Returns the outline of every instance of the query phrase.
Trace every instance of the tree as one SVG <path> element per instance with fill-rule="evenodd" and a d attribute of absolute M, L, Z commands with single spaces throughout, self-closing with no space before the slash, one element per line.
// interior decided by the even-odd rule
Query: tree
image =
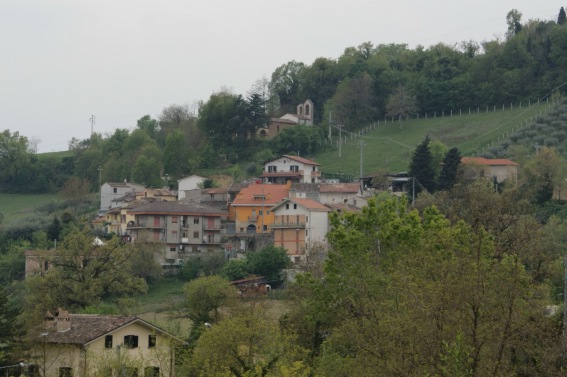
<path fill-rule="evenodd" d="M 287 376 L 306 377 L 310 376 L 311 368 L 303 362 L 305 352 L 293 344 L 280 330 L 277 322 L 262 317 L 256 313 L 248 311 L 237 315 L 213 325 L 205 331 L 197 342 L 188 362 L 181 367 L 181 374 L 188 376 L 246 376 L 250 377 L 271 376 Z"/>
<path fill-rule="evenodd" d="M 458 172 L 461 161 L 461 156 L 459 151 L 456 147 L 452 147 L 446 154 L 443 160 L 442 165 L 441 171 L 439 177 L 437 187 L 438 190 L 447 190 L 452 188 L 458 179 Z"/>
<path fill-rule="evenodd" d="M 159 118 L 160 122 L 170 123 L 178 125 L 184 120 L 188 120 L 194 117 L 194 114 L 190 111 L 189 106 L 185 104 L 181 105 L 177 105 L 173 104 L 163 109 L 161 114 Z"/>
<path fill-rule="evenodd" d="M 374 98 L 372 90 L 372 78 L 368 73 L 364 72 L 354 77 L 347 79 L 341 82 L 337 88 L 336 92 L 332 99 L 332 103 L 333 119 L 344 126 L 349 130 L 356 130 L 364 126 L 373 119 L 376 114 L 376 109 L 374 106 Z"/>
<path fill-rule="evenodd" d="M 184 174 L 188 172 L 189 156 L 189 151 L 185 142 L 184 133 L 180 130 L 172 130 L 166 137 L 165 146 L 163 152 L 163 166 L 164 172 L 170 176 L 174 182 L 181 178 Z"/>
<path fill-rule="evenodd" d="M 17 131 L 12 133 L 8 130 L 5 130 L 0 133 L 0 183 L 3 182 L 10 184 L 17 184 L 19 176 L 25 168 L 29 165 L 31 156 L 28 140 L 25 136 L 21 136 Z"/>
<path fill-rule="evenodd" d="M 280 273 L 282 269 L 287 268 L 290 262 L 285 249 L 280 247 L 268 246 L 258 251 L 249 253 L 246 258 L 250 273 L 257 275 L 265 276 L 269 282 L 274 282 L 281 281 Z"/>
<path fill-rule="evenodd" d="M 136 294 L 146 292 L 147 286 L 143 279 L 138 277 L 132 267 L 132 261 L 136 254 L 134 246 L 116 237 L 102 244 L 95 242 L 94 233 L 85 225 L 82 230 L 68 235 L 63 241 L 59 243 L 56 251 L 52 251 L 48 260 L 52 266 L 45 275 L 37 275 L 32 278 L 26 279 L 26 285 L 34 288 L 26 299 L 28 303 L 26 311 L 34 312 L 34 300 L 41 303 L 48 298 L 54 303 L 50 307 L 64 307 L 70 309 L 81 308 L 97 305 L 103 297 L 117 302 L 121 299 Z"/>
<path fill-rule="evenodd" d="M 302 73 L 305 68 L 304 63 L 293 61 L 291 61 L 275 69 L 271 76 L 270 86 L 271 96 L 276 97 L 279 104 L 279 113 L 284 114 L 288 112 L 294 113 L 297 105 L 300 101 L 299 95 L 302 84 Z"/>
<path fill-rule="evenodd" d="M 186 309 L 187 317 L 193 321 L 193 328 L 198 327 L 205 323 L 213 323 L 221 319 L 221 314 L 219 310 L 222 306 L 228 306 L 237 298 L 237 291 L 228 281 L 219 276 L 212 275 L 199 278 L 185 284 L 184 289 Z"/>
<path fill-rule="evenodd" d="M 526 163 L 523 171 L 523 175 L 520 180 L 523 193 L 530 200 L 536 204 L 541 205 L 552 200 L 555 189 L 561 185 L 564 179 L 564 175 L 567 170 L 567 165 L 555 148 L 543 147 Z"/>
<path fill-rule="evenodd" d="M 567 16 L 565 11 L 563 7 L 561 7 L 559 13 L 557 21 L 558 26 L 559 25 L 564 25 L 566 22 L 567 24 Z"/>
<path fill-rule="evenodd" d="M 415 210 L 407 212 L 405 199 L 393 199 L 377 205 L 372 199 L 362 213 L 333 215 L 328 239 L 331 246 L 323 280 L 316 280 L 306 276 L 300 277 L 292 310 L 285 328 L 297 335 L 303 344 L 312 344 L 318 374 L 335 376 L 374 375 L 377 369 L 384 375 L 452 375 L 451 371 L 464 371 L 471 376 L 505 376 L 522 369 L 527 375 L 559 375 L 562 363 L 559 348 L 561 333 L 555 318 L 541 316 L 541 309 L 549 299 L 547 294 L 549 287 L 529 274 L 515 251 L 503 253 L 490 235 L 482 231 L 476 232 L 461 220 L 452 224 L 434 207 L 427 207 L 420 213 Z M 541 331 L 550 336 L 541 339 Z"/>
<path fill-rule="evenodd" d="M 400 128 L 403 128 L 403 119 L 416 114 L 418 110 L 416 97 L 410 94 L 405 87 L 399 85 L 394 91 L 388 98 L 386 106 L 386 116 L 391 117 L 397 119 L 399 118 Z"/>
<path fill-rule="evenodd" d="M 518 34 L 522 29 L 521 19 L 522 17 L 522 13 L 515 9 L 513 9 L 507 13 L 506 19 L 508 27 L 506 35 L 508 39 Z"/>
<path fill-rule="evenodd" d="M 277 136 L 269 141 L 269 145 L 272 150 L 280 154 L 294 154 L 298 153 L 305 156 L 310 156 L 317 152 L 321 147 L 324 136 L 321 128 L 309 126 L 304 126 L 298 125 L 296 126 L 283 129 Z"/>
<path fill-rule="evenodd" d="M 17 305 L 16 305 L 4 286 L 0 285 L 0 366 L 8 364 L 13 364 L 17 360 L 12 353 L 16 347 L 15 342 L 16 337 L 22 334 L 18 334 L 19 328 L 16 321 L 20 311 Z"/>
<path fill-rule="evenodd" d="M 422 143 L 417 146 L 412 155 L 409 168 L 409 174 L 412 179 L 416 179 L 415 192 L 416 194 L 421 192 L 422 188 L 431 193 L 435 191 L 435 171 L 432 165 L 432 157 L 429 148 L 430 139 L 428 135 L 422 142 Z"/>

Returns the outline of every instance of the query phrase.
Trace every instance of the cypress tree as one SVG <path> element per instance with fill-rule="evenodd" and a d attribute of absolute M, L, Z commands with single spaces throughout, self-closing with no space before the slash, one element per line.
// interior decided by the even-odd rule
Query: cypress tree
<path fill-rule="evenodd" d="M 565 11 L 563 7 L 561 7 L 559 13 L 558 17 L 557 24 L 562 25 L 564 25 L 567 21 L 567 16 Z"/>
<path fill-rule="evenodd" d="M 461 156 L 459 150 L 455 147 L 449 150 L 446 154 L 442 162 L 443 166 L 439 176 L 438 185 L 438 190 L 446 190 L 451 189 L 457 180 L 457 174 L 459 166 L 461 162 Z"/>
<path fill-rule="evenodd" d="M 428 135 L 422 142 L 422 143 L 417 146 L 413 153 L 409 168 L 409 176 L 416 180 L 415 185 L 415 194 L 419 193 L 423 189 L 427 190 L 430 194 L 434 192 L 436 187 L 435 174 L 432 164 L 432 156 L 429 147 L 430 139 Z"/>

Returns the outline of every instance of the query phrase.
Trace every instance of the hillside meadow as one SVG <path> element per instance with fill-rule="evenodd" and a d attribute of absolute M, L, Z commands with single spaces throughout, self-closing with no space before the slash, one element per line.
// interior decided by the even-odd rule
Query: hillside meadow
<path fill-rule="evenodd" d="M 0 193 L 0 212 L 3 216 L 3 223 L 5 224 L 12 223 L 17 220 L 33 214 L 37 208 L 59 200 L 57 194 L 12 194 Z"/>
<path fill-rule="evenodd" d="M 534 124 L 536 117 L 544 114 L 551 109 L 551 105 L 543 103 L 525 107 L 506 108 L 478 109 L 469 111 L 458 112 L 439 114 L 435 117 L 405 120 L 402 123 L 390 120 L 377 122 L 370 126 L 370 130 L 362 134 L 363 148 L 362 152 L 363 174 L 367 175 L 378 169 L 384 169 L 391 172 L 406 171 L 414 149 L 428 134 L 432 140 L 438 140 L 449 148 L 457 147 L 463 156 L 475 156 L 492 146 L 497 145 L 510 134 L 517 130 Z M 321 170 L 326 175 L 343 174 L 359 177 L 361 156 L 360 145 L 360 135 L 342 131 L 344 141 L 340 149 L 337 144 L 338 132 L 335 128 L 333 132 L 333 145 L 323 152 L 311 157 L 322 165 Z"/>

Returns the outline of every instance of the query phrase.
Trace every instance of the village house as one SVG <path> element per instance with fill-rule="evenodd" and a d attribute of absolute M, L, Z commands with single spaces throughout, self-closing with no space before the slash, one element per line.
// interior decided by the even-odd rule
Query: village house
<path fill-rule="evenodd" d="M 143 192 L 145 188 L 143 185 L 127 182 L 125 179 L 123 183 L 119 183 L 107 182 L 102 185 L 100 189 L 100 200 L 101 198 L 100 211 L 105 212 L 111 208 L 118 207 L 122 205 L 114 200 L 124 197 L 126 194 L 131 193 Z"/>
<path fill-rule="evenodd" d="M 186 191 L 193 190 L 200 188 L 199 185 L 203 183 L 207 178 L 199 175 L 191 175 L 178 180 L 178 200 L 185 199 Z"/>
<path fill-rule="evenodd" d="M 272 229 L 274 233 L 274 245 L 285 249 L 293 263 L 306 262 L 310 252 L 314 248 L 319 248 L 319 251 L 326 251 L 327 247 L 326 234 L 329 229 L 329 220 L 328 215 L 331 210 L 330 208 L 312 199 L 286 198 L 273 207 L 274 221 L 272 225 Z"/>
<path fill-rule="evenodd" d="M 264 163 L 264 170 L 260 178 L 262 179 L 262 183 L 266 183 L 284 184 L 288 182 L 297 183 L 317 183 L 321 182 L 321 173 L 319 169 L 320 164 L 310 160 L 297 156 L 285 155 L 275 159 Z"/>
<path fill-rule="evenodd" d="M 269 233 L 274 220 L 274 215 L 270 210 L 283 199 L 287 197 L 290 189 L 290 183 L 282 185 L 276 184 L 252 184 L 240 191 L 232 203 L 229 210 L 234 212 L 235 224 L 235 230 L 239 233 Z"/>
<path fill-rule="evenodd" d="M 222 251 L 220 235 L 221 223 L 225 221 L 229 212 L 196 203 L 170 202 L 156 202 L 131 209 L 128 214 L 134 216 L 134 220 L 127 222 L 127 232 L 133 242 L 153 243 L 160 246 L 159 261 L 166 270 L 180 265 L 193 253 Z"/>
<path fill-rule="evenodd" d="M 513 184 L 517 183 L 518 172 L 519 164 L 508 159 L 489 159 L 481 157 L 462 157 L 461 162 L 464 179 L 469 180 L 475 180 L 481 178 L 492 180 L 495 180 L 498 184 L 507 181 Z"/>
<path fill-rule="evenodd" d="M 308 183 L 292 184 L 289 197 L 292 198 L 296 198 L 311 199 L 324 204 L 334 204 L 347 203 L 352 200 L 352 198 L 363 195 L 359 182 L 353 182 L 351 183 L 326 183 L 310 184 Z"/>
<path fill-rule="evenodd" d="M 172 335 L 148 322 L 134 316 L 121 316 L 78 314 L 71 314 L 60 308 L 52 315 L 49 311 L 45 315 L 43 325 L 38 327 L 35 333 L 30 334 L 33 342 L 24 363 L 29 372 L 48 377 L 82 377 L 98 375 L 117 376 L 145 376 L 149 377 L 174 376 L 175 353 L 176 347 L 184 342 Z"/>

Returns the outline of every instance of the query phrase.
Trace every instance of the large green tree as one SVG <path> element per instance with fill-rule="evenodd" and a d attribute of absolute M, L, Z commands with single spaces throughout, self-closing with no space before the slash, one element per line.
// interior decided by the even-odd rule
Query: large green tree
<path fill-rule="evenodd" d="M 27 305 L 23 308 L 31 313 L 37 309 L 44 310 L 43 303 L 70 309 L 80 309 L 89 306 L 95 306 L 103 299 L 119 301 L 132 295 L 145 292 L 147 287 L 143 278 L 138 277 L 132 266 L 133 259 L 137 257 L 134 245 L 124 242 L 117 237 L 102 242 L 96 241 L 93 232 L 86 226 L 80 231 L 72 233 L 59 243 L 56 251 L 52 251 L 47 254 L 47 260 L 51 267 L 46 274 L 36 276 L 26 279 L 26 284 L 29 288 L 29 292 L 25 300 Z"/>
<path fill-rule="evenodd" d="M 459 168 L 461 161 L 461 156 L 459 151 L 455 146 L 448 151 L 443 159 L 441 171 L 438 179 L 437 190 L 444 190 L 451 189 L 458 179 L 458 174 Z"/>
<path fill-rule="evenodd" d="M 415 184 L 411 187 L 415 186 L 415 190 L 412 195 L 420 192 L 424 189 L 431 193 L 435 191 L 436 187 L 435 174 L 435 170 L 432 164 L 432 156 L 429 148 L 430 140 L 429 136 L 425 136 L 427 137 L 417 146 L 412 155 L 409 167 L 409 174 L 411 178 L 416 180 Z"/>
<path fill-rule="evenodd" d="M 10 130 L 5 130 L 0 133 L 0 183 L 6 183 L 14 185 L 23 184 L 27 182 L 20 182 L 19 178 L 27 167 L 29 167 L 31 156 L 27 137 L 20 135 L 17 131 L 12 133 Z"/>
<path fill-rule="evenodd" d="M 345 214 L 331 218 L 333 227 L 328 236 L 331 248 L 323 280 L 301 277 L 293 310 L 288 319 L 288 328 L 313 349 L 318 373 L 330 376 L 377 375 L 508 376 L 520 371 L 525 375 L 561 375 L 560 331 L 556 317 L 545 317 L 540 313 L 549 301 L 547 284 L 534 280 L 515 251 L 502 252 L 489 234 L 482 230 L 476 231 L 462 221 L 452 224 L 434 207 L 428 207 L 420 214 L 415 210 L 408 212 L 404 200 L 394 199 L 377 205 L 373 201 L 359 214 Z"/>

